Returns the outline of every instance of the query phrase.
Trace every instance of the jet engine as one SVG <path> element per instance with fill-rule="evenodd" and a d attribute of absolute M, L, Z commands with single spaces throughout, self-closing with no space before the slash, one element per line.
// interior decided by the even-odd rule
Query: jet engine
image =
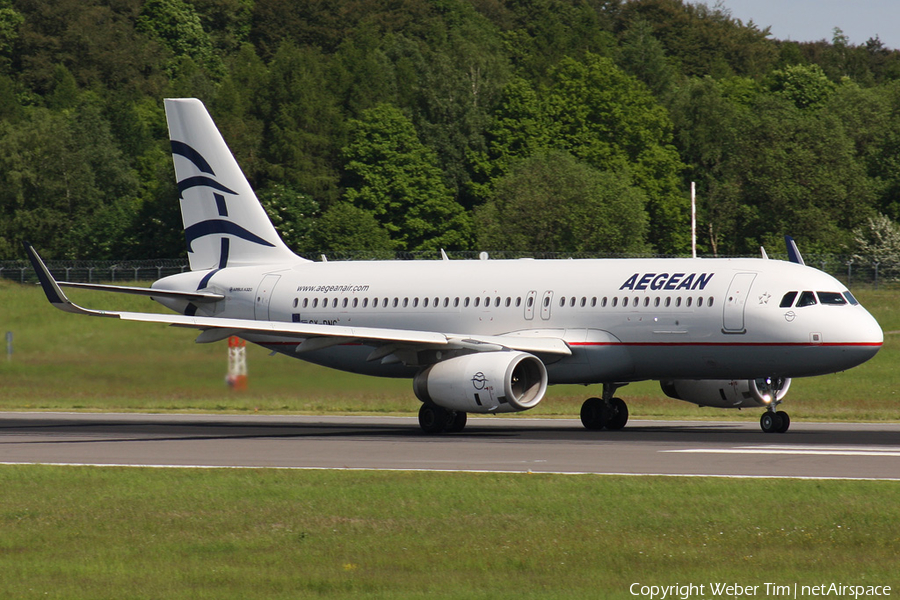
<path fill-rule="evenodd" d="M 532 408 L 540 402 L 546 392 L 548 381 L 546 369 L 541 360 L 528 353 L 512 351 L 478 352 L 445 360 L 430 366 L 417 374 L 414 380 L 414 392 L 422 402 L 434 404 L 451 410 L 475 413 L 498 413 L 524 411 Z"/>
<path fill-rule="evenodd" d="M 725 408 L 742 408 L 768 406 L 774 401 L 780 401 L 789 390 L 791 378 L 761 378 L 748 380 L 660 380 L 662 391 L 669 397 L 705 406 Z"/>

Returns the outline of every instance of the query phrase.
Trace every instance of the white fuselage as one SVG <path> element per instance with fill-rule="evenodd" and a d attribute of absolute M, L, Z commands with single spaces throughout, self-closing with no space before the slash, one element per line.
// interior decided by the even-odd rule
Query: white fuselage
<path fill-rule="evenodd" d="M 796 377 L 824 374 L 851 368 L 874 356 L 883 342 L 882 331 L 874 319 L 835 278 L 813 268 L 781 261 L 756 259 L 654 259 L 522 260 L 345 262 L 300 262 L 290 265 L 242 267 L 179 274 L 156 282 L 159 287 L 189 291 L 203 289 L 225 295 L 224 301 L 193 307 L 182 301 L 161 301 L 178 312 L 229 318 L 445 332 L 469 335 L 514 335 L 561 338 L 570 346 L 573 355 L 545 357 L 550 383 L 582 383 L 623 382 L 650 379 L 748 379 L 771 376 Z M 373 347 L 356 342 L 298 353 L 296 339 L 273 343 L 269 337 L 261 344 L 288 355 L 347 371 L 384 376 L 414 376 L 418 367 L 370 360 Z M 794 305 L 804 291 L 824 299 L 805 306 Z M 797 292 L 790 306 L 780 306 L 787 293 Z"/>

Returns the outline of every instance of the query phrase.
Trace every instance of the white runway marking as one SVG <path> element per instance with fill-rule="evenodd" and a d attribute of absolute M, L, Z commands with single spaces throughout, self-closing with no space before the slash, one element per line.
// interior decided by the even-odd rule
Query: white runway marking
<path fill-rule="evenodd" d="M 865 456 L 900 457 L 900 447 L 886 447 L 882 448 L 866 447 L 802 446 L 741 446 L 730 448 L 694 448 L 660 451 L 666 453 L 709 454 L 751 454 L 786 455 L 841 456 Z"/>

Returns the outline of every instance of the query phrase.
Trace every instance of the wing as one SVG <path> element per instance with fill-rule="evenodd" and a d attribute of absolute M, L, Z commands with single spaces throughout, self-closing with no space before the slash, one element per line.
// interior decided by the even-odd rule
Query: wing
<path fill-rule="evenodd" d="M 38 254 L 30 244 L 26 243 L 25 247 L 45 294 L 52 305 L 66 312 L 90 316 L 116 318 L 126 321 L 157 323 L 198 329 L 202 331 L 196 340 L 201 343 L 218 341 L 233 335 L 251 337 L 254 342 L 297 340 L 297 353 L 352 342 L 368 343 L 378 347 L 370 357 L 370 361 L 384 358 L 402 348 L 433 348 L 462 349 L 474 351 L 494 351 L 509 349 L 539 354 L 571 355 L 570 347 L 561 339 L 553 337 L 532 337 L 516 335 L 502 336 L 470 335 L 423 331 L 367 327 L 356 327 L 212 317 L 97 310 L 84 308 L 74 303 L 67 297 Z M 194 295 L 193 293 L 112 286 L 91 285 L 73 286 L 100 290 L 133 293 L 140 289 L 144 295 Z M 209 302 L 215 294 L 201 294 Z"/>

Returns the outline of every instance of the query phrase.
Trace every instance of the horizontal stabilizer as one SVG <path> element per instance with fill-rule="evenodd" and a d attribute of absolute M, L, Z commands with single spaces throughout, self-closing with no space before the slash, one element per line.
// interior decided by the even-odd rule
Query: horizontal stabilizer
<path fill-rule="evenodd" d="M 68 282 L 58 282 L 59 286 L 100 291 L 140 295 L 157 298 L 164 298 L 179 299 L 197 303 L 210 302 L 215 302 L 224 299 L 225 295 L 207 292 L 188 292 L 173 290 L 166 290 L 154 288 L 149 288 L 82 283 Z"/>

